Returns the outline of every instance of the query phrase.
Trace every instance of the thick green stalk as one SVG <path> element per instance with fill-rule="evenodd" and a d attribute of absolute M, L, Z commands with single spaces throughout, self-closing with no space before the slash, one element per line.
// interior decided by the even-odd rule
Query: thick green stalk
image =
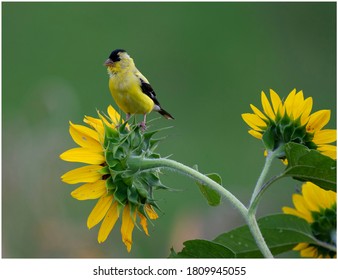
<path fill-rule="evenodd" d="M 256 214 L 250 211 L 249 211 L 246 219 L 248 226 L 255 240 L 257 245 L 265 258 L 273 258 L 273 256 L 269 248 L 266 243 L 258 225 L 255 215 Z"/>
<path fill-rule="evenodd" d="M 129 159 L 128 164 L 135 165 L 142 170 L 152 169 L 157 168 L 165 168 L 173 170 L 190 177 L 208 186 L 219 193 L 224 197 L 228 199 L 233 206 L 241 213 L 243 217 L 246 217 L 248 211 L 246 207 L 230 192 L 220 185 L 208 177 L 202 174 L 196 170 L 173 160 L 168 159 L 164 158 L 151 159 L 147 158 L 136 157 Z"/>

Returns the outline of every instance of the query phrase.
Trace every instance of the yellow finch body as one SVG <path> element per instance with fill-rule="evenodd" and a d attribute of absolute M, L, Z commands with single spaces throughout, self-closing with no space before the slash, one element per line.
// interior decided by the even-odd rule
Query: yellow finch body
<path fill-rule="evenodd" d="M 127 115 L 127 120 L 131 114 L 144 114 L 144 121 L 140 124 L 145 127 L 146 115 L 152 111 L 157 111 L 168 119 L 174 119 L 171 115 L 162 108 L 156 97 L 155 92 L 148 81 L 137 69 L 132 58 L 128 55 L 126 51 L 119 49 L 113 51 L 105 63 L 109 76 L 109 88 L 112 96 L 116 103 Z"/>

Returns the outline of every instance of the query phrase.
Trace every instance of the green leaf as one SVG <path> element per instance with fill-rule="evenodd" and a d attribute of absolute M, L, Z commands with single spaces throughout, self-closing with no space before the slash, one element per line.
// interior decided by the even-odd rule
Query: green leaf
<path fill-rule="evenodd" d="M 275 214 L 259 219 L 258 224 L 266 242 L 273 255 L 277 255 L 291 250 L 296 245 L 301 242 L 316 243 L 315 239 L 312 234 L 310 226 L 305 220 L 292 215 L 282 214 Z M 252 236 L 248 226 L 242 226 L 226 233 L 220 235 L 213 241 L 223 245 L 235 252 L 237 258 L 252 258 L 263 257 L 256 244 Z"/>
<path fill-rule="evenodd" d="M 170 257 L 185 258 L 206 258 L 210 257 L 215 258 L 261 258 L 263 256 L 257 246 L 248 226 L 242 226 L 220 235 L 212 241 L 202 240 L 191 240 L 184 242 L 185 246 L 182 251 L 177 253 L 172 250 Z M 275 214 L 259 219 L 258 223 L 265 240 L 273 255 L 277 255 L 289 251 L 299 243 L 303 242 L 317 244 L 315 239 L 312 234 L 310 226 L 305 220 L 292 215 L 282 214 Z"/>
<path fill-rule="evenodd" d="M 229 249 L 221 245 L 211 241 L 205 240 L 190 240 L 185 242 L 184 243 L 184 247 L 185 246 L 181 252 L 177 253 L 172 249 L 169 257 L 172 258 L 234 258 L 235 254 Z"/>
<path fill-rule="evenodd" d="M 304 181 L 309 181 L 319 186 L 324 189 L 336 191 L 336 161 L 329 157 L 324 155 L 319 152 L 315 150 L 311 150 L 304 146 L 299 144 L 293 143 L 289 143 L 285 145 L 285 150 L 286 156 L 288 160 L 288 165 L 286 169 L 283 174 L 283 177 L 290 176 L 297 180 Z"/>
<path fill-rule="evenodd" d="M 197 185 L 198 185 L 201 192 L 207 200 L 209 205 L 212 206 L 217 206 L 219 205 L 221 201 L 221 197 L 219 193 L 208 186 L 203 184 L 203 183 L 196 181 Z M 208 177 L 211 179 L 221 185 L 222 185 L 222 180 L 220 176 L 216 173 L 213 173 L 209 174 L 204 175 Z M 197 166 L 193 166 L 195 167 L 196 170 L 197 168 Z"/>

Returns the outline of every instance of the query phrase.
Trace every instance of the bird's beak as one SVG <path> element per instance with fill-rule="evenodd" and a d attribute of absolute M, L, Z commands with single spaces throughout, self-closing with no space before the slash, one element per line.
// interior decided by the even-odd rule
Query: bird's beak
<path fill-rule="evenodd" d="M 113 59 L 112 61 L 109 57 L 104 63 L 105 66 L 113 66 L 114 64 Z"/>

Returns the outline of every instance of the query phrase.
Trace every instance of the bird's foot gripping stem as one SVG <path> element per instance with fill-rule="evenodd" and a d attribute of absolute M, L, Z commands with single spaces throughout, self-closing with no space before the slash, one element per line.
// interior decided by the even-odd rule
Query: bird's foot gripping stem
<path fill-rule="evenodd" d="M 143 121 L 139 124 L 139 128 L 140 127 L 142 131 L 145 131 L 147 127 L 145 122 Z"/>
<path fill-rule="evenodd" d="M 144 116 L 143 121 L 138 125 L 141 127 L 142 131 L 145 131 L 147 127 L 146 126 L 146 114 L 144 114 Z"/>

